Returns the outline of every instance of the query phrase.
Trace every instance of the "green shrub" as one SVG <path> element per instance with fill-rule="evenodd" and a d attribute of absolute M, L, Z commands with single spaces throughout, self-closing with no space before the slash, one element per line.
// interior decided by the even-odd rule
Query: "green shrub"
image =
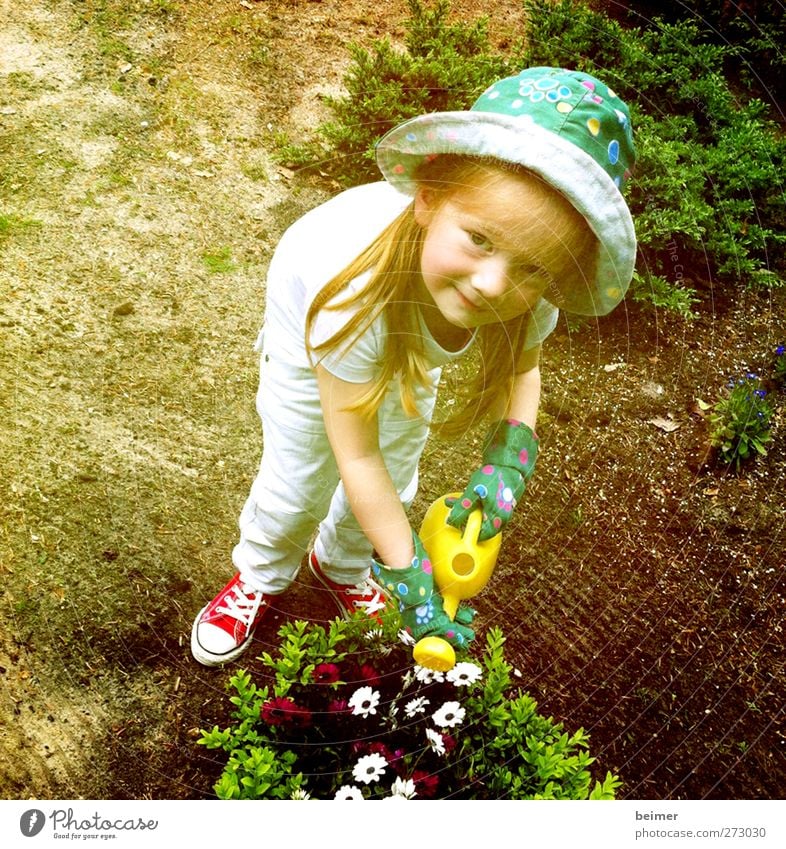
<path fill-rule="evenodd" d="M 406 50 L 397 49 L 384 39 L 369 48 L 351 47 L 353 63 L 345 79 L 346 96 L 329 100 L 334 119 L 319 128 L 317 140 L 297 148 L 286 145 L 281 154 L 299 165 L 313 161 L 346 185 L 379 178 L 373 163 L 373 146 L 380 136 L 400 121 L 425 112 L 467 108 L 494 79 L 533 65 L 558 65 L 593 72 L 608 82 L 630 105 L 636 133 L 638 164 L 626 191 L 640 240 L 639 275 L 649 283 L 638 287 L 638 298 L 662 305 L 672 304 L 687 318 L 696 299 L 691 282 L 700 278 L 770 287 L 781 285 L 786 277 L 786 204 L 781 175 L 786 172 L 786 140 L 762 101 L 743 94 L 725 77 L 725 64 L 736 48 L 711 41 L 695 20 L 653 21 L 648 27 L 628 27 L 576 0 L 523 0 L 527 16 L 526 41 L 512 34 L 512 47 L 503 58 L 489 44 L 486 19 L 450 24 L 449 2 L 438 0 L 431 8 L 418 0 L 409 0 L 411 16 L 406 22 Z"/>
<path fill-rule="evenodd" d="M 786 54 L 783 49 L 786 38 L 786 17 L 782 0 L 746 0 L 745 5 L 714 0 L 658 0 L 657 4 L 649 0 L 628 0 L 623 7 L 606 7 L 612 15 L 618 10 L 622 12 L 622 20 L 638 22 L 642 16 L 649 17 L 654 7 L 658 15 L 671 22 L 692 18 L 701 28 L 709 42 L 730 47 L 724 62 L 725 70 L 753 90 L 760 90 L 776 104 L 782 103 L 786 94 Z"/>
<path fill-rule="evenodd" d="M 349 47 L 353 62 L 344 79 L 346 96 L 326 99 L 335 117 L 317 129 L 317 141 L 298 146 L 284 145 L 280 155 L 296 164 L 319 163 L 320 170 L 327 170 L 342 183 L 354 184 L 378 178 L 373 155 L 374 145 L 383 134 L 402 121 L 426 112 L 468 108 L 493 80 L 516 70 L 511 60 L 493 52 L 489 43 L 486 19 L 482 17 L 473 22 L 449 23 L 449 0 L 438 0 L 431 9 L 418 0 L 408 0 L 411 15 L 405 22 L 406 31 L 405 50 L 396 49 L 387 39 L 377 40 L 369 50 L 354 43 Z"/>
<path fill-rule="evenodd" d="M 528 17 L 528 45 L 522 56 L 525 65 L 551 64 L 573 66 L 605 78 L 631 107 L 639 159 L 629 189 L 629 201 L 636 221 L 642 264 L 677 288 L 699 276 L 716 276 L 721 280 L 741 280 L 749 284 L 780 285 L 786 272 L 786 205 L 781 180 L 786 160 L 786 141 L 761 100 L 738 95 L 724 74 L 724 62 L 732 48 L 709 42 L 697 22 L 685 20 L 668 23 L 656 18 L 648 28 L 627 28 L 583 3 L 570 0 L 525 0 Z"/>
<path fill-rule="evenodd" d="M 686 320 L 694 320 L 697 316 L 693 309 L 698 299 L 692 290 L 671 284 L 663 278 L 652 274 L 642 276 L 634 271 L 631 292 L 634 302 L 647 303 L 657 308 L 661 308 L 680 316 Z"/>
<path fill-rule="evenodd" d="M 612 799 L 621 781 L 610 772 L 592 783 L 588 736 L 581 729 L 569 735 L 559 723 L 538 713 L 536 701 L 511 686 L 511 669 L 503 655 L 504 638 L 497 628 L 489 632 L 485 652 L 478 661 L 463 660 L 445 674 L 413 665 L 411 647 L 397 639 L 395 625 L 369 630 L 368 621 L 335 620 L 326 627 L 298 621 L 282 625 L 278 651 L 262 655 L 266 684 L 259 688 L 245 670 L 232 676 L 233 725 L 202 732 L 201 745 L 227 753 L 226 766 L 214 789 L 221 799 L 381 799 L 393 796 L 409 798 L 530 799 Z"/>

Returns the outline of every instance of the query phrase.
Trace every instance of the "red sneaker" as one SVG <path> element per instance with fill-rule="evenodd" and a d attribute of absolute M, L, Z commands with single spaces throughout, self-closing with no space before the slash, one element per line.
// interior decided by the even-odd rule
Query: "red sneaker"
<path fill-rule="evenodd" d="M 355 585 L 339 584 L 331 580 L 324 574 L 314 551 L 310 552 L 309 559 L 309 565 L 312 572 L 324 587 L 329 591 L 342 615 L 347 619 L 352 618 L 360 611 L 382 624 L 381 612 L 386 608 L 389 600 L 389 594 L 369 576 L 364 580 Z"/>
<path fill-rule="evenodd" d="M 267 608 L 268 601 L 265 595 L 242 582 L 238 572 L 208 605 L 201 610 L 194 621 L 191 637 L 191 649 L 193 657 L 200 663 L 207 666 L 216 666 L 229 662 L 241 654 L 251 642 L 255 628 Z"/>

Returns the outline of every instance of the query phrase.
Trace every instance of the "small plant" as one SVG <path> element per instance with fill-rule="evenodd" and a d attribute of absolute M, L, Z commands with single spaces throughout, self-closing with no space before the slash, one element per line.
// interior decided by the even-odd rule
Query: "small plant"
<path fill-rule="evenodd" d="M 755 455 L 767 455 L 766 445 L 773 439 L 770 431 L 773 408 L 759 377 L 751 372 L 744 377 L 730 382 L 727 394 L 712 406 L 699 401 L 701 409 L 712 410 L 707 418 L 709 424 L 711 445 L 718 450 L 720 461 L 739 467 L 742 462 Z"/>
<path fill-rule="evenodd" d="M 202 731 L 201 745 L 228 753 L 226 766 L 214 789 L 221 799 L 421 799 L 434 798 L 479 799 L 612 799 L 621 782 L 613 773 L 592 785 L 587 736 L 582 729 L 569 736 L 559 724 L 540 715 L 531 696 L 511 691 L 511 667 L 503 660 L 503 637 L 499 629 L 491 629 L 481 661 L 464 660 L 445 674 L 412 665 L 411 646 L 388 625 L 370 630 L 366 622 L 335 620 L 327 628 L 298 621 L 281 627 L 279 651 L 259 658 L 272 674 L 271 682 L 259 688 L 246 670 L 231 677 L 234 723 L 228 728 Z"/>
<path fill-rule="evenodd" d="M 17 233 L 42 226 L 40 221 L 32 219 L 27 219 L 14 215 L 7 215 L 0 212 L 0 240 Z"/>
<path fill-rule="evenodd" d="M 271 36 L 266 19 L 260 16 L 244 14 L 230 14 L 226 19 L 218 24 L 219 31 L 235 39 L 234 44 L 241 45 L 239 57 L 247 66 L 251 72 L 259 72 L 269 68 L 271 59 Z"/>

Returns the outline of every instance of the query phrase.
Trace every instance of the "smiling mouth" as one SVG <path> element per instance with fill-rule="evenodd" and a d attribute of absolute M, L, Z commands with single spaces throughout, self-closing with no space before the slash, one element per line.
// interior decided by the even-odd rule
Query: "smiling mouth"
<path fill-rule="evenodd" d="M 458 289 L 455 289 L 459 300 L 463 307 L 467 309 L 467 310 L 476 311 L 480 309 L 480 305 L 472 301 L 468 298 Z"/>

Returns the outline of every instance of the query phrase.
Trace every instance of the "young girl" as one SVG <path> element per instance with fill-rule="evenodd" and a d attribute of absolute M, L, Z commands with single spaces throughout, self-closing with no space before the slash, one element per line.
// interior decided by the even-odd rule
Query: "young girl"
<path fill-rule="evenodd" d="M 237 574 L 197 616 L 192 630 L 191 651 L 200 664 L 217 665 L 234 659 L 247 648 L 271 598 L 285 591 L 296 576 L 316 530 L 308 566 L 347 616 L 360 609 L 377 618 L 392 596 L 406 629 L 416 638 L 438 634 L 460 647 L 473 638 L 468 610 L 449 620 L 433 583 L 428 555 L 406 516 L 418 484 L 418 461 L 426 443 L 442 367 L 476 346 L 481 366 L 457 416 L 437 427 L 445 436 L 458 435 L 487 414 L 492 422 L 480 466 L 451 510 L 448 523 L 461 528 L 472 510 L 483 508 L 482 540 L 501 531 L 534 469 L 538 443 L 534 432 L 540 393 L 540 345 L 555 327 L 559 309 L 586 315 L 605 315 L 621 301 L 632 276 L 635 257 L 635 230 L 620 188 L 633 165 L 634 153 L 628 108 L 609 88 L 587 74 L 552 68 L 533 68 L 493 84 L 468 111 L 427 114 L 396 127 L 377 144 L 377 162 L 386 181 L 347 190 L 304 216 L 284 234 L 269 267 L 257 406 L 264 427 L 261 465 L 240 518 L 240 539 L 232 554 Z"/>

